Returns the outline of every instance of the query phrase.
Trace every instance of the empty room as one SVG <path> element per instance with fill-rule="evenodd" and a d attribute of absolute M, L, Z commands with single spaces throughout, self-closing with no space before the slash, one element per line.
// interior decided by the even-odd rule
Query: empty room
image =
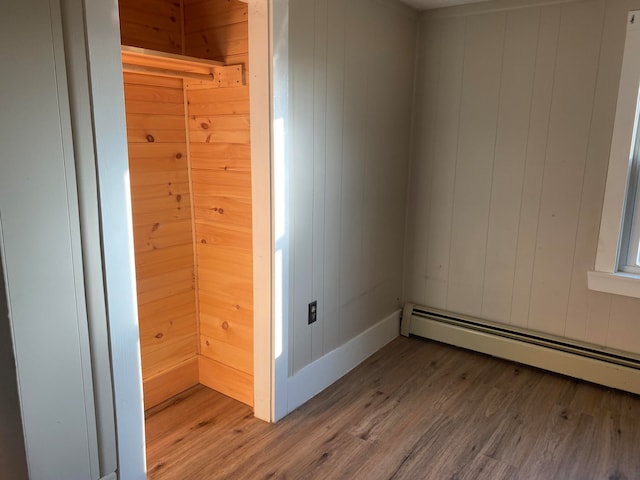
<path fill-rule="evenodd" d="M 0 27 L 3 74 L 0 181 L 0 338 L 2 393 L 0 397 L 0 478 L 121 480 L 154 479 L 640 479 L 640 205 L 639 184 L 640 0 L 29 0 L 8 5 Z"/>

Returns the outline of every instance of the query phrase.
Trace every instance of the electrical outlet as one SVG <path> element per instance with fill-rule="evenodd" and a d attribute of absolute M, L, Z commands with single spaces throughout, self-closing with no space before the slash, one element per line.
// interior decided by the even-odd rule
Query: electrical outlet
<path fill-rule="evenodd" d="M 316 322 L 317 320 L 317 301 L 314 301 L 308 304 L 308 324 L 310 325 Z"/>

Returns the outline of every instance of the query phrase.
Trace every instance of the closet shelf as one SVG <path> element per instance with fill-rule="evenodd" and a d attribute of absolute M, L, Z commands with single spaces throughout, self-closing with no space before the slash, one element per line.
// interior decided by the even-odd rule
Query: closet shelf
<path fill-rule="evenodd" d="M 192 79 L 215 87 L 224 88 L 241 86 L 245 84 L 244 68 L 242 64 L 232 65 L 226 65 L 222 62 L 208 60 L 135 47 L 122 45 L 121 47 L 123 71 L 127 72 L 157 75 Z"/>

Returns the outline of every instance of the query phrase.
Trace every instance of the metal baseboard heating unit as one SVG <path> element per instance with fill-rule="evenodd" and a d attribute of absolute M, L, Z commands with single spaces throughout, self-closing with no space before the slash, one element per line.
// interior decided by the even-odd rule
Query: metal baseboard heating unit
<path fill-rule="evenodd" d="M 575 342 L 560 337 L 556 337 L 487 321 L 408 303 L 404 308 L 401 326 L 401 334 L 407 337 L 411 334 L 539 368 L 634 393 L 640 395 L 640 357 L 628 353 L 605 349 L 592 345 Z"/>

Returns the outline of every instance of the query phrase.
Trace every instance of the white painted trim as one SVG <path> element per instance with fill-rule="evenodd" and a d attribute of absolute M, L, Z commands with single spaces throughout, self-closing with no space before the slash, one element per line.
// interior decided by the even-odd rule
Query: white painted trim
<path fill-rule="evenodd" d="M 99 189 L 103 255 L 112 367 L 117 439 L 118 471 L 120 477 L 127 480 L 142 480 L 146 478 L 144 423 L 142 380 L 140 360 L 135 273 L 133 251 L 133 234 L 130 199 L 129 172 L 120 45 L 118 5 L 116 0 L 84 0 L 87 44 L 95 148 Z"/>
<path fill-rule="evenodd" d="M 588 288 L 595 291 L 632 297 L 640 298 L 640 275 L 620 272 L 612 273 L 606 272 L 588 271 Z"/>
<path fill-rule="evenodd" d="M 398 310 L 348 342 L 308 365 L 289 378 L 287 384 L 287 413 L 291 412 L 332 384 L 377 351 L 399 336 L 399 329 L 400 311 Z"/>
<path fill-rule="evenodd" d="M 271 94 L 273 111 L 272 124 L 272 144 L 273 199 L 272 197 L 274 245 L 273 282 L 273 345 L 274 351 L 272 420 L 276 421 L 282 418 L 288 413 L 287 404 L 287 384 L 289 376 L 289 329 L 290 283 L 289 252 L 290 232 L 289 213 L 288 144 L 287 140 L 289 116 L 289 70 L 288 59 L 289 37 L 289 0 L 270 0 L 271 14 L 272 89 Z"/>
<path fill-rule="evenodd" d="M 270 4 L 261 0 L 251 0 L 248 5 L 249 29 L 250 99 L 251 149 L 253 249 L 254 372 L 254 415 L 258 418 L 267 421 L 272 421 L 273 356 L 272 335 L 273 324 L 272 303 L 273 294 L 272 281 L 272 207 L 271 194 L 272 190 L 271 169 L 271 74 L 270 23 Z"/>
<path fill-rule="evenodd" d="M 412 316 L 411 323 L 411 333 L 426 338 L 532 366 L 615 388 L 635 393 L 640 395 L 640 370 L 557 350 L 550 348 L 467 329 L 459 326 L 447 324 L 419 316 Z"/>
<path fill-rule="evenodd" d="M 620 81 L 605 193 L 595 265 L 595 270 L 599 272 L 615 273 L 618 269 L 618 259 L 620 247 L 628 181 L 631 161 L 638 93 L 638 88 L 640 81 L 640 57 L 636 54 L 640 40 L 640 30 L 637 26 L 640 22 L 630 23 L 632 15 L 639 15 L 640 11 L 631 11 L 628 17 L 628 24 Z"/>
<path fill-rule="evenodd" d="M 73 137 L 79 205 L 84 276 L 90 340 L 90 350 L 94 389 L 99 455 L 100 475 L 117 469 L 117 455 L 111 365 L 103 268 L 96 163 L 94 149 L 93 130 L 86 46 L 79 38 L 86 38 L 83 0 L 64 0 L 61 2 Z"/>

